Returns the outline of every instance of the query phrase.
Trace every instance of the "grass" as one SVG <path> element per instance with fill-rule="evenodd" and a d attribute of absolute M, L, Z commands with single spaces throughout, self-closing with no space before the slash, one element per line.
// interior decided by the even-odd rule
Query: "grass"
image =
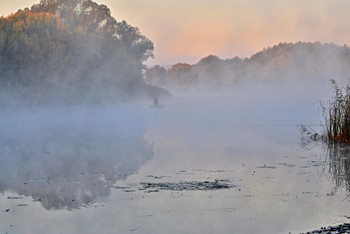
<path fill-rule="evenodd" d="M 311 128 L 303 125 L 300 126 L 300 131 L 304 141 L 305 142 L 302 143 L 306 145 L 312 141 L 323 141 L 332 144 L 339 143 L 343 143 L 350 144 L 350 84 L 343 87 L 341 87 L 337 84 L 335 80 L 331 80 L 331 84 L 334 92 L 332 99 L 326 102 L 321 102 L 321 108 L 324 119 L 324 121 L 322 124 L 324 128 L 323 134 L 319 134 Z"/>
<path fill-rule="evenodd" d="M 321 104 L 323 115 L 325 119 L 324 126 L 325 132 L 323 136 L 329 143 L 350 143 L 350 86 L 349 84 L 344 87 L 339 87 L 335 80 L 331 80 L 332 86 L 334 91 L 334 95 L 332 100 L 331 100 L 326 103 L 322 102 Z"/>

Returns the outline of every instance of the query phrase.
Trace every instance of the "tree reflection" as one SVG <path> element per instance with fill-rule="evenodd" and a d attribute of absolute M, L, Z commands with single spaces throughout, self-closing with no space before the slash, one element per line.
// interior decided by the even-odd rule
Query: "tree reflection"
<path fill-rule="evenodd" d="M 144 140 L 142 134 L 142 127 L 119 119 L 116 123 L 99 121 L 95 123 L 95 115 L 89 122 L 82 123 L 75 120 L 50 122 L 43 120 L 33 122 L 29 118 L 21 117 L 19 121 L 7 121 L 14 125 L 0 128 L 0 192 L 14 192 L 21 196 L 28 196 L 41 203 L 43 207 L 50 210 L 61 209 L 77 209 L 83 206 L 88 206 L 109 195 L 111 191 L 109 186 L 114 185 L 116 181 L 124 179 L 129 175 L 136 172 L 140 166 L 152 158 L 153 154 L 151 145 Z M 26 121 L 31 123 L 19 124 L 20 121 Z"/>

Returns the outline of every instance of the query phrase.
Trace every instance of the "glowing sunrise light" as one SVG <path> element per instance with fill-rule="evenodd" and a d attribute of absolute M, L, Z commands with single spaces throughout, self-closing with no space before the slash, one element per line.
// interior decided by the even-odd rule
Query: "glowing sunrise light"
<path fill-rule="evenodd" d="M 215 1 L 209 0 L 170 0 L 166 1 L 158 0 L 98 0 L 98 4 L 105 4 L 110 8 L 113 16 L 118 20 L 125 20 L 129 23 L 140 28 L 141 32 L 154 42 L 156 59 L 147 61 L 150 64 L 171 64 L 180 61 L 194 63 L 211 53 L 223 58 L 231 58 L 235 56 L 248 57 L 262 49 L 283 42 L 313 41 L 332 42 L 342 45 L 349 42 L 350 36 L 346 25 L 350 18 L 348 11 L 350 7 L 350 1 L 342 0 L 296 0 L 292 1 L 270 0 L 219 0 Z M 25 6 L 29 6 L 40 1 L 26 1 L 22 0 L 13 2 L 0 0 L 2 7 L 0 14 L 5 15 Z"/>

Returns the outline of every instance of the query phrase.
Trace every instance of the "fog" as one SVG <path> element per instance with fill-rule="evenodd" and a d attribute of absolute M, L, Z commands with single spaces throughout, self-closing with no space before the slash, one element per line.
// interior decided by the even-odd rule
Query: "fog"
<path fill-rule="evenodd" d="M 2 160 L 0 191 L 10 191 L 39 200 L 48 209 L 75 209 L 91 203 L 98 197 L 107 197 L 110 193 L 110 188 L 116 181 L 126 179 L 130 174 L 134 174 L 143 164 L 152 159 L 154 147 L 164 148 L 166 157 L 162 158 L 178 164 L 178 155 L 189 151 L 193 153 L 190 166 L 201 165 L 209 163 L 206 158 L 208 153 L 215 154 L 229 149 L 239 154 L 249 149 L 258 154 L 260 145 L 270 141 L 285 144 L 296 141 L 295 134 L 298 125 L 319 125 L 322 118 L 318 112 L 319 101 L 328 97 L 329 87 L 312 87 L 251 85 L 243 87 L 216 90 L 208 89 L 192 89 L 172 90 L 172 98 L 160 99 L 161 106 L 157 107 L 152 106 L 152 100 L 128 102 L 122 104 L 97 106 L 37 107 L 6 108 L 2 110 L 1 117 L 0 139 Z M 271 127 L 276 128 L 282 126 L 294 126 L 290 135 L 286 135 L 284 131 L 271 131 Z M 321 127 L 314 126 L 318 131 Z M 211 161 L 213 156 L 208 157 Z"/>
<path fill-rule="evenodd" d="M 214 90 L 200 89 L 190 90 L 172 90 L 173 98 L 166 100 L 164 110 L 159 110 L 158 120 L 152 123 L 147 132 L 147 136 L 153 139 L 155 148 L 162 143 L 156 143 L 161 140 L 164 145 L 173 144 L 176 149 L 170 151 L 176 162 L 177 147 L 181 148 L 178 144 L 191 148 L 201 147 L 201 153 L 235 147 L 238 152 L 244 149 L 254 149 L 265 141 L 271 141 L 283 144 L 297 143 L 299 139 L 299 125 L 305 125 L 311 127 L 321 134 L 323 130 L 321 125 L 323 118 L 320 108 L 320 101 L 326 101 L 331 95 L 330 85 L 322 86 L 315 85 L 311 87 L 300 86 L 260 85 Z M 198 153 L 196 159 L 205 161 L 205 157 Z"/>
<path fill-rule="evenodd" d="M 0 59 L 0 108 L 0 233 L 43 233 L 50 229 L 64 233 L 116 233 L 126 232 L 149 233 L 281 233 L 307 231 L 314 227 L 347 221 L 349 180 L 346 176 L 349 163 L 343 160 L 348 150 L 327 147 L 326 143 L 303 139 L 300 130 L 301 125 L 311 128 L 319 134 L 323 133 L 323 117 L 320 111 L 320 102 L 327 102 L 333 95 L 330 79 L 334 79 L 341 87 L 349 81 L 350 49 L 346 46 L 316 43 L 283 43 L 263 50 L 248 58 L 221 59 L 215 56 L 209 56 L 192 65 L 180 63 L 167 70 L 159 66 L 146 71 L 143 62 L 153 56 L 153 44 L 135 27 L 115 20 L 106 6 L 89 1 L 43 0 L 38 4 L 5 18 L 0 18 L 0 27 L 16 29 L 0 35 Z M 48 32 L 39 40 L 34 32 L 43 28 Z M 62 22 L 70 27 L 62 27 Z"/>
<path fill-rule="evenodd" d="M 210 55 L 202 59 L 197 63 L 192 65 L 183 63 L 176 64 L 167 69 L 160 66 L 155 66 L 148 69 L 145 75 L 146 81 L 152 84 L 167 87 L 216 87 L 218 88 L 241 85 L 262 84 L 274 85 L 278 84 L 283 86 L 296 85 L 295 87 L 310 87 L 314 85 L 325 85 L 331 79 L 346 83 L 349 79 L 349 73 L 350 51 L 347 46 L 341 46 L 330 43 L 322 44 L 318 42 L 299 42 L 295 43 L 281 43 L 264 49 L 247 58 L 232 57 L 232 59 L 221 59 L 214 55 Z"/>
<path fill-rule="evenodd" d="M 116 181 L 124 179 L 130 174 L 135 172 L 143 164 L 152 158 L 152 146 L 144 140 L 143 135 L 146 110 L 140 115 L 139 111 L 124 105 L 94 108 L 85 107 L 55 108 L 39 108 L 11 109 L 2 112 L 1 117 L 0 140 L 2 161 L 1 166 L 0 192 L 11 191 L 24 196 L 30 196 L 35 200 L 39 200 L 46 209 L 76 209 L 90 204 L 100 197 L 105 197 L 110 194 L 110 188 Z"/>
<path fill-rule="evenodd" d="M 18 232 L 38 233 L 50 227 L 64 232 L 91 233 L 97 232 L 112 233 L 133 230 L 140 233 L 164 233 L 164 228 L 169 228 L 169 233 L 179 233 L 185 229 L 198 233 L 210 233 L 217 229 L 222 233 L 232 233 L 233 227 L 241 233 L 262 230 L 266 233 L 276 233 L 296 230 L 305 231 L 327 222 L 333 222 L 349 208 L 341 202 L 347 195 L 342 189 L 346 184 L 338 183 L 328 172 L 328 164 L 323 146 L 317 145 L 309 150 L 300 147 L 300 125 L 306 125 L 322 133 L 320 123 L 323 119 L 319 110 L 319 101 L 325 101 L 332 97 L 331 83 L 295 82 L 280 84 L 261 84 L 253 83 L 231 87 L 206 87 L 170 88 L 171 97 L 158 99 L 160 104 L 154 105 L 152 99 L 131 101 L 110 105 L 77 105 L 46 107 L 3 107 L 0 117 L 0 140 L 2 160 L 0 171 L 0 205 L 10 211 L 0 213 L 4 226 L 0 231 L 9 231 L 12 224 Z M 146 182 L 212 181 L 226 179 L 236 187 L 220 191 L 146 191 L 141 184 Z M 312 216 L 312 223 L 303 221 L 300 212 Z M 331 202 L 336 208 L 331 212 L 322 212 Z M 45 221 L 39 227 L 30 224 L 39 220 Z M 331 197 L 325 195 L 333 192 L 338 195 Z M 25 223 L 17 221 L 29 217 Z M 333 191 L 335 184 L 339 189 Z M 268 222 L 274 225 L 266 225 L 268 216 Z M 34 211 L 35 215 L 27 215 Z"/>

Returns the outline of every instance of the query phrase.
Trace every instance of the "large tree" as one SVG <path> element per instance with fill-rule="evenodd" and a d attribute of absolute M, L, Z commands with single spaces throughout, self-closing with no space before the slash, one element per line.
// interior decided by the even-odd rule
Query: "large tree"
<path fill-rule="evenodd" d="M 129 98 L 140 93 L 144 96 L 148 92 L 161 92 L 160 90 L 146 85 L 143 80 L 142 74 L 143 70 L 143 62 L 148 58 L 153 56 L 153 45 L 151 41 L 141 34 L 138 28 L 131 26 L 124 21 L 118 22 L 110 15 L 110 11 L 106 6 L 97 4 L 89 0 L 42 0 L 39 4 L 35 5 L 30 9 L 20 10 L 16 13 L 9 16 L 0 18 L 0 87 L 2 94 L 12 92 L 22 99 L 33 101 L 54 99 L 62 101 L 89 101 L 98 102 L 104 99 Z"/>

